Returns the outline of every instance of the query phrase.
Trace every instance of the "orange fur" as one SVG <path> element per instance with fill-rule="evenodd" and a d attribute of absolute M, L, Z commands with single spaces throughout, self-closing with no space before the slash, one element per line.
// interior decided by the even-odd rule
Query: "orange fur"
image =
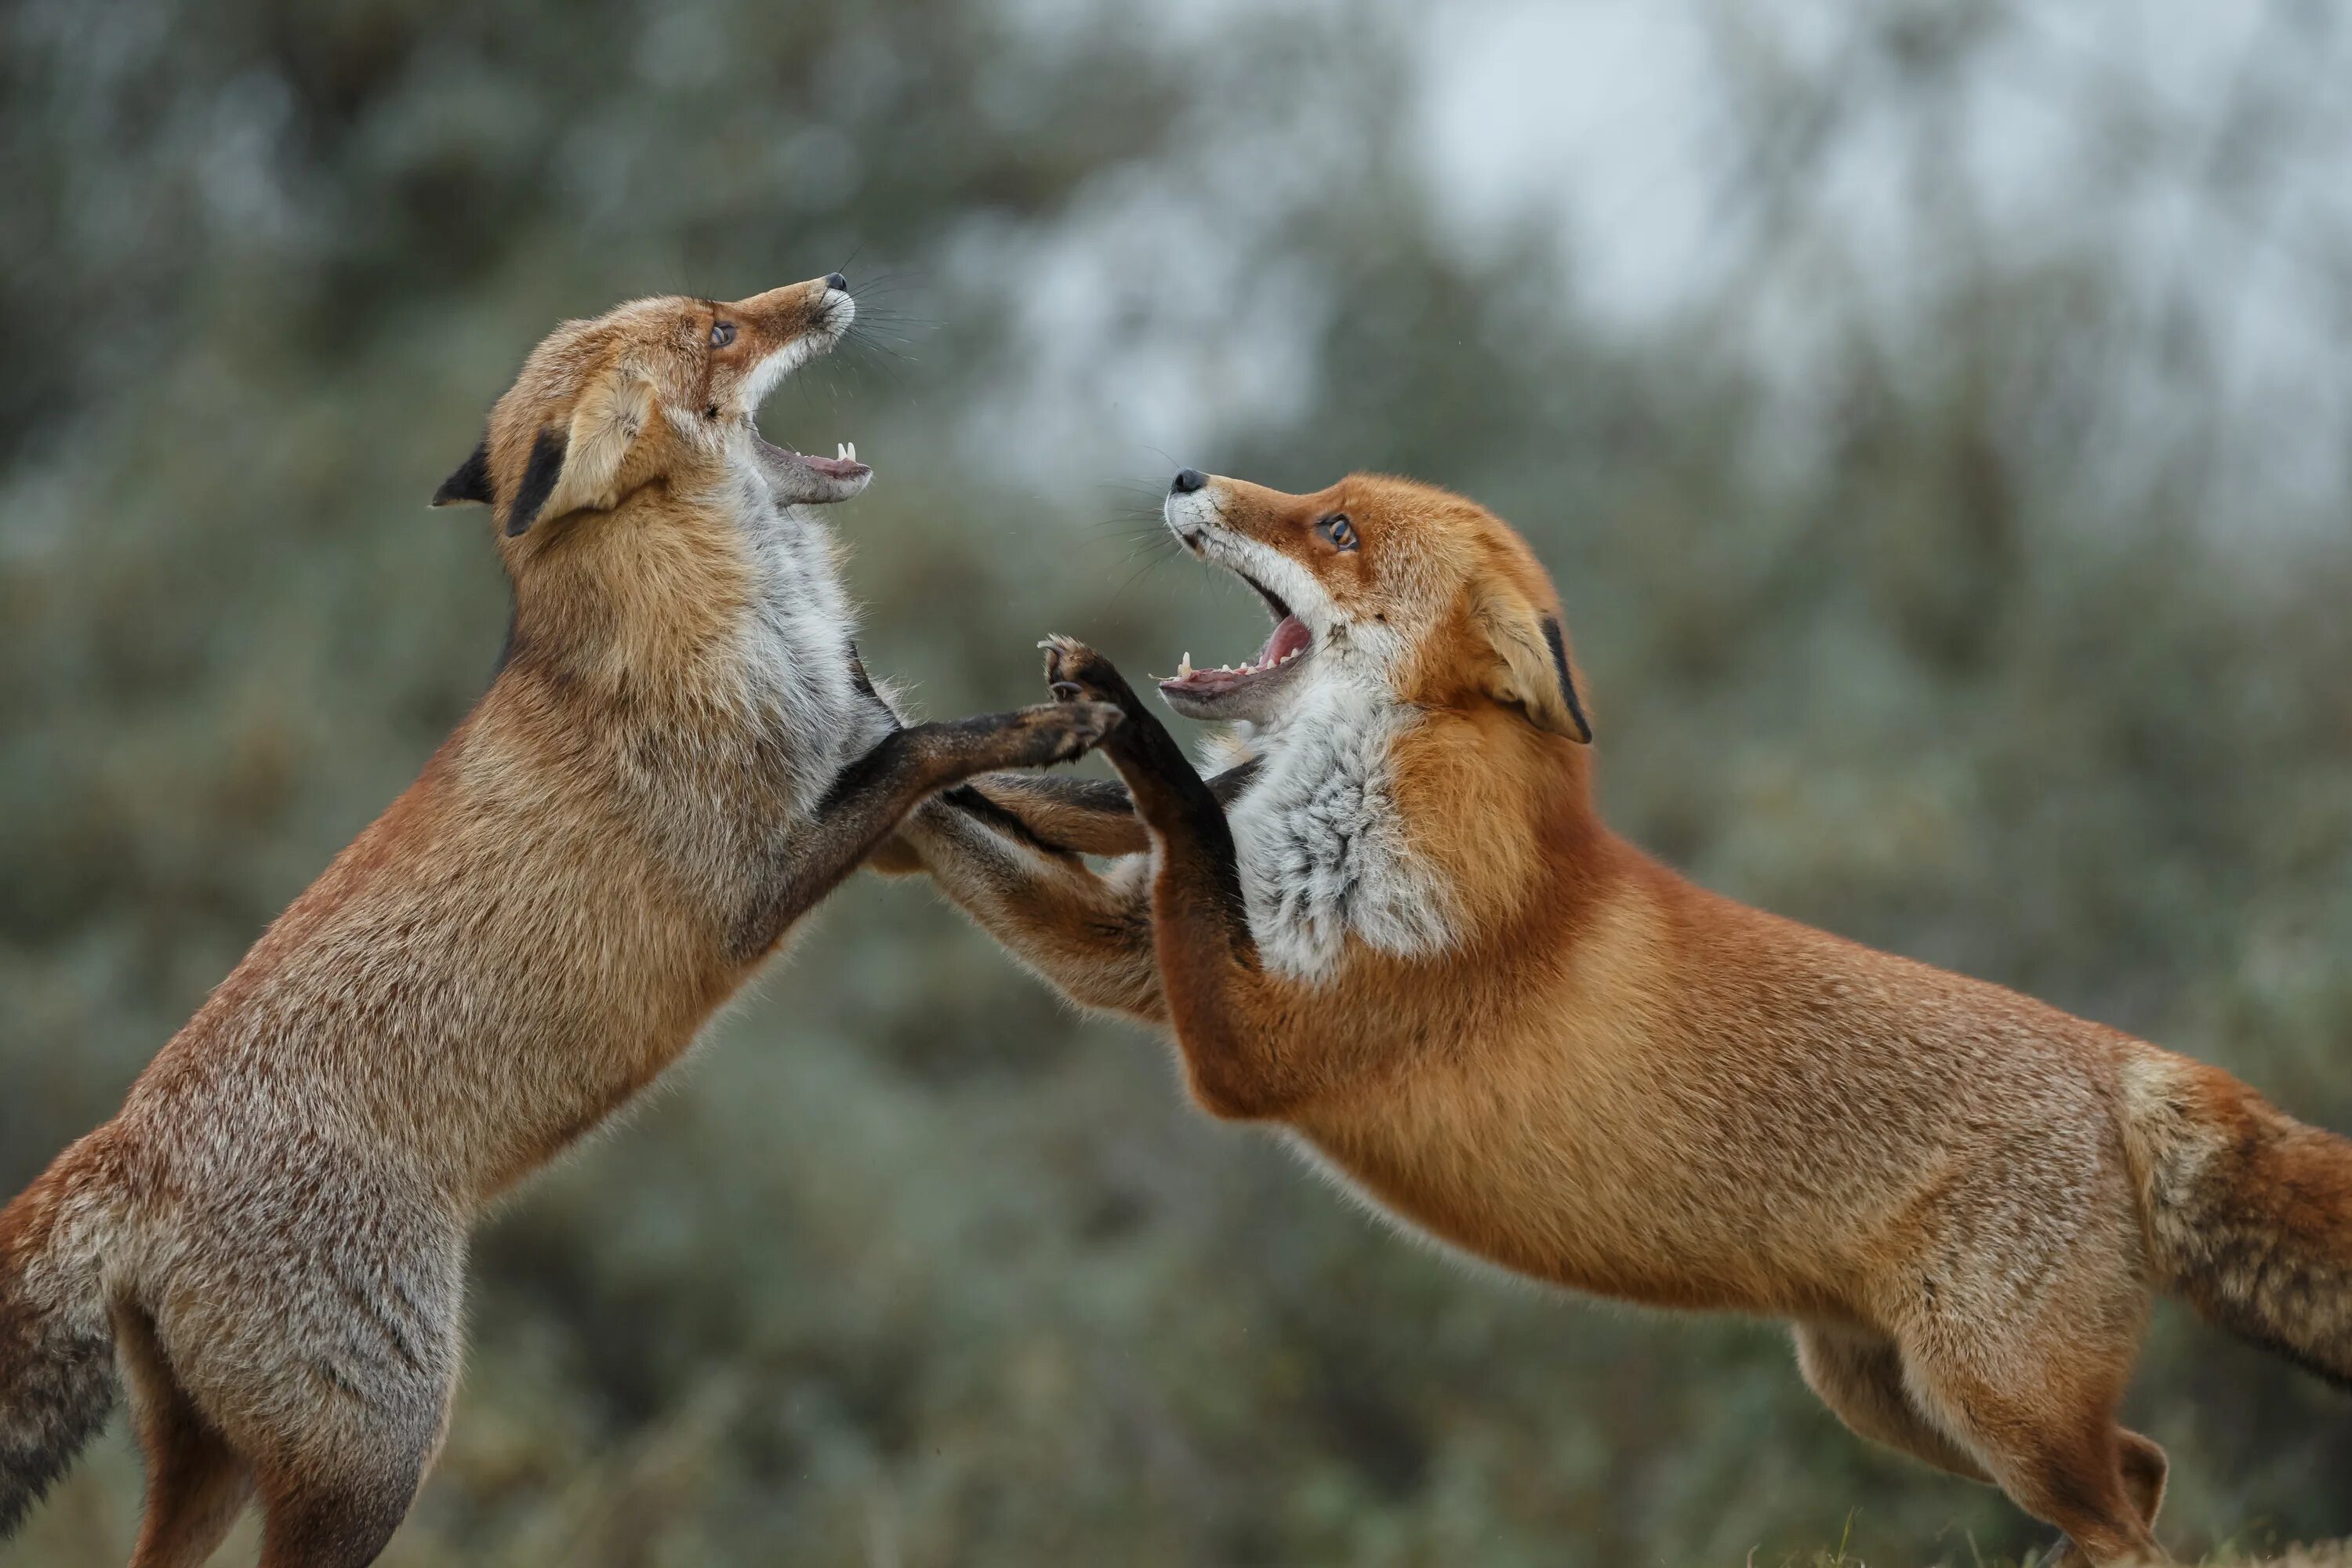
<path fill-rule="evenodd" d="M 1125 682 L 1092 650 L 1064 641 L 1047 654 L 1056 693 L 1123 704 L 1129 721 L 1107 745 L 1150 833 L 1152 861 L 1097 875 L 923 812 L 907 836 L 950 897 L 1068 994 L 1171 1028 L 1197 1100 L 1213 1114 L 1286 1123 L 1344 1180 L 1431 1235 L 1538 1279 L 1657 1306 L 1766 1313 L 1793 1321 L 1804 1376 L 1854 1429 L 1953 1472 L 1996 1483 L 2099 1563 L 2158 1553 L 2150 1528 L 2166 1471 L 2160 1448 L 2114 1423 L 2154 1288 L 2180 1288 L 2210 1313 L 2339 1379 L 2352 1375 L 2352 1143 L 2292 1121 L 2227 1076 L 2011 992 L 1839 939 L 1700 889 L 1610 832 L 1594 809 L 1580 684 L 1566 657 L 1539 663 L 1558 596 L 1522 541 L 1475 503 L 1407 481 L 1357 476 L 1309 497 L 1181 475 L 1168 520 L 1190 549 L 1244 575 L 1312 628 L 1315 647 L 1244 741 L 1262 778 L 1223 814 Z M 1355 923 L 1327 962 L 1296 928 L 1363 906 L 1370 876 L 1424 889 L 1443 940 Z M 1288 787 L 1303 801 L 1295 822 L 1261 795 Z M 1317 854 L 1352 876 L 1316 892 Z M 1402 847 L 1383 861 L 1358 853 L 1375 833 Z M 1324 775 L 1300 775 L 1302 756 L 1337 757 Z"/>

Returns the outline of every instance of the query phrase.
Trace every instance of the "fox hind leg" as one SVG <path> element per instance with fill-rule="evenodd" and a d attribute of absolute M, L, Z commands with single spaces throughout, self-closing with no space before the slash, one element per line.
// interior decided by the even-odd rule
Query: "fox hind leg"
<path fill-rule="evenodd" d="M 1859 1435 L 1907 1454 L 1938 1468 L 1982 1483 L 2001 1485 L 2021 1502 L 2024 1499 L 1989 1471 L 1987 1466 L 1930 1418 L 1906 1385 L 1903 1354 L 1893 1341 L 1869 1331 L 1801 1324 L 1795 1329 L 1800 1366 L 1808 1384 L 1845 1425 Z M 2143 1436 L 2116 1427 L 2116 1465 L 2124 1495 L 2143 1531 L 2153 1524 L 2164 1490 L 2168 1464 L 2161 1447 Z M 2086 1560 L 2071 1535 L 2065 1563 L 2079 1564 Z M 2153 1538 L 2128 1550 L 2136 1556 L 2155 1554 Z M 2065 1522 L 2030 1504 L 2029 1510 L 2067 1529 Z"/>
<path fill-rule="evenodd" d="M 1801 1323 L 1794 1330 L 1799 1365 L 1807 1384 L 1843 1423 L 1859 1436 L 1907 1455 L 1935 1468 L 1986 1485 L 1994 1482 L 1982 1465 L 1922 1411 L 1905 1386 L 1903 1359 L 1894 1341 L 1864 1330 Z"/>
<path fill-rule="evenodd" d="M 405 1516 L 445 1436 L 459 1355 L 455 1267 L 436 1291 L 410 1282 L 396 1291 L 383 1291 L 382 1280 L 348 1293 L 353 1306 L 340 1342 L 312 1343 L 301 1365 L 285 1367 L 280 1377 L 300 1388 L 308 1407 L 263 1449 L 270 1458 L 256 1465 L 266 1520 L 261 1568 L 361 1568 L 373 1562 Z"/>
<path fill-rule="evenodd" d="M 328 1482 L 285 1473 L 265 1484 L 266 1526 L 260 1568 L 364 1568 L 376 1560 L 405 1516 L 422 1477 L 422 1462 L 405 1474 L 385 1474 L 371 1483 Z"/>
<path fill-rule="evenodd" d="M 142 1441 L 148 1463 L 147 1497 L 131 1568 L 196 1568 L 211 1557 L 252 1498 L 252 1472 L 225 1440 L 190 1410 L 155 1421 L 141 1416 Z"/>
<path fill-rule="evenodd" d="M 441 1443 L 455 1381 L 455 1332 L 450 1333 L 446 1352 L 420 1357 L 418 1365 L 356 1365 L 320 1354 L 299 1373 L 308 1406 L 264 1447 L 256 1469 L 265 1516 L 263 1568 L 361 1568 L 375 1560 L 404 1517 Z"/>
<path fill-rule="evenodd" d="M 2112 1418 L 2121 1377 L 2084 1382 L 2063 1367 L 2045 1364 L 2041 1373 L 1992 1384 L 1948 1353 L 1906 1352 L 1906 1383 L 1919 1402 L 1974 1450 L 2000 1489 L 2023 1510 L 2062 1530 L 2067 1536 L 2066 1568 L 2169 1561 L 2152 1532 L 2152 1520 L 2163 1489 L 2165 1460 L 2157 1445 L 2119 1426 Z"/>
<path fill-rule="evenodd" d="M 2164 1449 L 2149 1438 L 2128 1430 L 2119 1429 L 2118 1436 L 2121 1447 L 2121 1465 L 2125 1481 L 2144 1522 L 2152 1526 L 2161 1505 L 2168 1473 L 2168 1461 Z"/>
<path fill-rule="evenodd" d="M 186 1269 L 155 1315 L 153 1342 L 181 1389 L 227 1447 L 248 1460 L 264 1514 L 262 1568 L 362 1568 L 374 1560 L 401 1523 L 441 1442 L 458 1367 L 464 1235 L 455 1217 L 395 1189 L 376 1188 L 331 1167 L 305 1195 L 313 1215 L 300 1232 L 245 1230 L 236 1251 L 226 1242 L 199 1254 L 210 1266 Z"/>
<path fill-rule="evenodd" d="M 146 1464 L 146 1498 L 131 1568 L 198 1568 L 216 1549 L 251 1498 L 252 1479 L 248 1467 L 184 1394 L 155 1349 L 152 1327 L 141 1313 L 118 1313 L 118 1342 L 133 1395 L 134 1420 Z"/>
<path fill-rule="evenodd" d="M 224 1531 L 256 1485 L 265 1516 L 261 1568 L 361 1568 L 375 1560 L 404 1517 L 443 1438 L 454 1381 L 453 1364 L 401 1370 L 369 1367 L 364 1377 L 330 1355 L 314 1355 L 307 1367 L 277 1367 L 268 1413 L 259 1419 L 250 1405 L 233 1414 L 234 1440 L 205 1428 L 203 1443 L 180 1448 L 181 1468 L 158 1473 L 185 1482 L 152 1493 L 142 1548 L 156 1554 L 137 1559 L 137 1568 L 194 1568 L 218 1541 L 201 1539 L 204 1531 Z M 254 1456 L 250 1479 L 234 1452 Z"/>

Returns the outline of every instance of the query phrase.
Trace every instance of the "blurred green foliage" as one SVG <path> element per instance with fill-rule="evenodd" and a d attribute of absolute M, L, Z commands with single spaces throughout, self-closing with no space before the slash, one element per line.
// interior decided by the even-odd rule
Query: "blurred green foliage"
<path fill-rule="evenodd" d="M 1445 222 L 1399 103 L 1413 48 L 1402 12 L 1213 7 L 1191 28 L 1124 7 L 696 0 L 661 5 L 18 0 L 0 23 L 0 1186 L 14 1189 L 91 1124 L 270 918 L 410 776 L 488 678 L 504 594 L 479 516 L 423 510 L 529 345 L 556 320 L 647 290 L 733 295 L 845 266 L 866 300 L 866 341 L 779 395 L 769 426 L 799 445 L 856 437 L 881 478 L 843 513 L 869 658 L 939 713 L 1029 700 L 1039 632 L 1080 632 L 1136 669 L 1255 640 L 1251 606 L 1157 550 L 1150 500 L 1176 458 L 1297 489 L 1374 467 L 1460 486 L 1522 525 L 1560 582 L 1593 692 L 1607 806 L 1619 826 L 1711 885 L 1857 937 L 2004 982 L 2228 1065 L 2310 1119 L 2352 1128 L 2352 547 L 2342 526 L 2273 528 L 2116 411 L 2152 392 L 2221 420 L 2195 356 L 2147 359 L 2108 261 L 1983 244 L 1895 331 L 1831 297 L 1832 346 L 1795 398 L 1708 309 L 1632 327 L 1580 305 L 1572 258 L 1534 231 L 1469 244 Z M 1862 1446 L 1810 1400 L 1779 1330 L 1562 1300 L 1406 1243 L 1307 1175 L 1273 1140 L 1191 1112 L 1156 1044 L 1069 1015 L 915 884 L 856 884 L 652 1104 L 520 1196 L 479 1238 L 471 1369 L 444 1460 L 387 1562 L 423 1564 L 1630 1563 L 1807 1561 L 1827 1542 L 1872 1562 L 1990 1561 L 2039 1539 L 2000 1500 Z M 2128 1413 L 2174 1454 L 2168 1536 L 2185 1549 L 2352 1533 L 2352 1406 L 2284 1368 L 2168 1311 Z M 120 1562 L 135 1516 L 136 1461 L 118 1429 L 12 1551 L 26 1563 Z M 1904 69 L 1969 34 L 1881 40 Z M 1162 455 L 1137 434 L 1172 427 L 1195 445 Z M 1165 419 L 1118 400 L 1181 392 Z"/>

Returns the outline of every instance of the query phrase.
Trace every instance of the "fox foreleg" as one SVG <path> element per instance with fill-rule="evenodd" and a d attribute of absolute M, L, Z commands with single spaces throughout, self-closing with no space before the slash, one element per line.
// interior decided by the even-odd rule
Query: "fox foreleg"
<path fill-rule="evenodd" d="M 814 816 L 772 847 L 756 896 L 735 934 L 735 949 L 747 959 L 770 950 L 797 920 L 846 878 L 929 796 L 982 773 L 1076 760 L 1121 723 L 1120 712 L 1106 704 L 1055 703 L 995 714 L 927 723 L 896 730 L 842 771 Z"/>
<path fill-rule="evenodd" d="M 1045 839 L 996 801 L 993 777 L 987 795 L 968 784 L 925 804 L 906 823 L 898 839 L 919 868 L 928 868 L 940 890 L 1026 966 L 1077 1004 L 1155 1022 L 1164 1017 L 1151 927 L 1151 885 L 1148 863 L 1129 858 L 1099 873 L 1076 854 Z M 1141 826 L 1129 812 L 1126 820 L 1139 835 Z"/>
<path fill-rule="evenodd" d="M 1309 1086 L 1283 1046 L 1301 1028 L 1307 1011 L 1287 984 L 1265 973 L 1249 920 L 1236 845 L 1218 795 L 1202 780 L 1175 740 L 1108 661 L 1080 643 L 1055 637 L 1046 644 L 1046 678 L 1056 700 L 1076 704 L 1108 704 L 1126 717 L 1102 747 L 1125 783 L 1153 844 L 1151 931 L 1167 1015 L 1184 1056 L 1192 1090 L 1203 1107 L 1223 1117 L 1254 1119 L 1281 1116 L 1306 1097 Z"/>

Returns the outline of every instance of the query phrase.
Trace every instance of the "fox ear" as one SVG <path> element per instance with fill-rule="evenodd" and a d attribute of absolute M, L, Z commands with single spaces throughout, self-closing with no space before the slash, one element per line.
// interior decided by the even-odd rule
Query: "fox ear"
<path fill-rule="evenodd" d="M 1515 593 L 1486 595 L 1480 600 L 1474 619 L 1491 647 L 1499 666 L 1489 677 L 1488 690 L 1497 700 L 1517 707 L 1539 728 L 1585 744 L 1592 740 L 1592 731 L 1579 697 L 1559 621 L 1550 615 L 1540 615 Z"/>
<path fill-rule="evenodd" d="M 620 499 L 619 480 L 625 458 L 651 413 L 652 389 L 643 379 L 625 376 L 591 384 L 579 395 L 567 432 L 543 428 L 536 434 L 520 485 L 503 525 L 509 537 L 524 533 L 540 516 L 559 517 L 576 510 L 607 509 Z"/>
<path fill-rule="evenodd" d="M 455 471 L 444 479 L 432 497 L 430 505 L 437 508 L 463 502 L 491 503 L 493 499 L 488 473 L 488 449 L 487 437 Z"/>
<path fill-rule="evenodd" d="M 507 509 L 503 531 L 510 538 L 525 532 L 540 514 L 560 479 L 564 464 L 566 443 L 563 436 L 543 428 L 535 436 L 524 473 L 514 498 Z"/>

